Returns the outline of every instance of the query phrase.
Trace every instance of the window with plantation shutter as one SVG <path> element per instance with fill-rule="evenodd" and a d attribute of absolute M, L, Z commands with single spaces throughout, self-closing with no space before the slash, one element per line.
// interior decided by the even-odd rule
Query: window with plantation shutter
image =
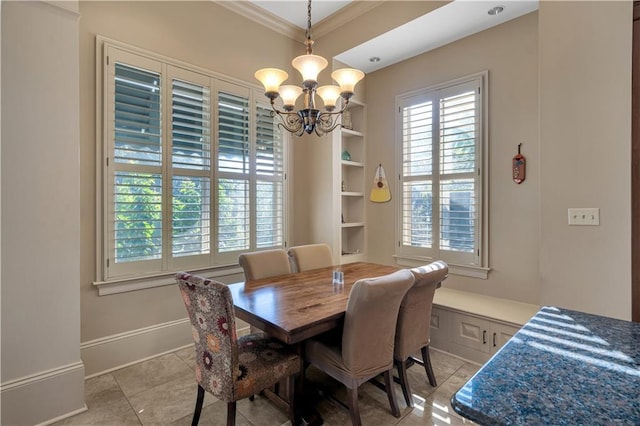
<path fill-rule="evenodd" d="M 399 96 L 397 100 L 399 115 L 399 182 L 400 186 L 398 255 L 399 259 L 420 262 L 441 258 L 454 266 L 486 268 L 486 241 L 482 240 L 486 226 L 486 219 L 482 213 L 483 185 L 483 131 L 484 125 L 483 106 L 484 102 L 483 83 L 486 78 L 484 74 L 465 81 L 452 83 Z"/>
<path fill-rule="evenodd" d="M 96 286 L 146 279 L 155 282 L 161 277 L 171 277 L 176 270 L 210 270 L 235 264 L 241 252 L 283 247 L 285 243 L 285 163 L 284 137 L 270 113 L 270 107 L 261 103 L 263 96 L 260 90 L 194 67 L 114 42 L 103 40 L 104 66 L 102 70 L 103 89 L 98 92 L 99 107 L 103 112 L 104 156 L 99 204 L 102 208 L 103 226 L 99 250 L 102 254 Z"/>

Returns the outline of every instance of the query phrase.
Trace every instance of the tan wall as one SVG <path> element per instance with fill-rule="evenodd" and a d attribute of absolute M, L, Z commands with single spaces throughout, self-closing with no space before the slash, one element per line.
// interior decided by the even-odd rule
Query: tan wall
<path fill-rule="evenodd" d="M 212 2 L 181 2 L 80 2 L 80 41 L 81 175 L 81 308 L 82 342 L 185 317 L 185 312 L 175 286 L 171 286 L 98 297 L 96 289 L 91 284 L 96 278 L 96 208 L 96 178 L 95 163 L 96 149 L 102 142 L 95 137 L 96 72 L 95 67 L 95 36 L 101 35 L 258 85 L 253 76 L 256 69 L 268 66 L 287 66 L 300 44 L 243 18 Z"/>
<path fill-rule="evenodd" d="M 84 407 L 84 369 L 80 357 L 80 300 L 79 293 L 80 243 L 79 239 L 80 199 L 78 58 L 78 2 L 2 2 L 2 237 L 1 350 L 1 424 L 12 425 L 38 424 Z"/>
<path fill-rule="evenodd" d="M 450 275 L 446 283 L 448 287 L 537 304 L 539 295 L 538 252 L 538 189 L 539 185 L 538 132 L 537 13 L 532 13 L 522 17 L 366 76 L 368 117 L 367 122 L 367 175 L 373 179 L 376 165 L 381 161 L 395 196 L 390 203 L 380 204 L 367 203 L 369 259 L 373 262 L 394 263 L 397 186 L 395 127 L 395 95 L 485 70 L 489 70 L 489 159 L 490 265 L 492 269 L 487 280 Z M 511 180 L 511 159 L 517 151 L 517 143 L 523 143 L 522 151 L 528 162 L 526 181 L 519 186 Z"/>
<path fill-rule="evenodd" d="M 541 2 L 539 14 L 540 88 L 540 160 L 541 164 L 540 205 L 540 238 L 541 302 L 626 319 L 631 319 L 630 199 L 632 2 Z M 567 227 L 567 209 L 573 207 L 600 207 L 600 227 Z"/>
<path fill-rule="evenodd" d="M 565 16 L 539 23 L 537 12 L 366 76 L 359 86 L 366 95 L 368 114 L 367 176 L 373 176 L 375 164 L 382 161 L 391 184 L 395 186 L 394 103 L 397 94 L 483 70 L 489 70 L 490 94 L 489 152 L 490 264 L 492 270 L 487 281 L 451 275 L 446 286 L 533 303 L 556 303 L 571 306 L 569 295 L 576 290 L 564 281 L 596 281 L 593 267 L 574 275 L 564 270 L 564 262 L 546 261 L 553 252 L 560 260 L 571 244 L 583 244 L 582 237 L 563 239 L 575 229 L 566 227 L 566 207 L 605 207 L 605 201 L 621 206 L 613 218 L 603 210 L 603 226 L 580 231 L 579 235 L 597 233 L 586 241 L 598 248 L 601 242 L 614 243 L 614 251 L 596 250 L 598 260 L 629 272 L 628 231 L 628 170 L 618 165 L 621 156 L 628 153 L 628 134 L 622 134 L 613 159 L 605 161 L 606 183 L 597 183 L 602 173 L 586 180 L 572 179 L 562 184 L 563 172 L 556 154 L 567 155 L 567 150 L 549 150 L 549 157 L 539 158 L 539 139 L 557 144 L 565 142 L 539 134 L 539 95 L 549 116 L 565 117 L 567 112 L 551 105 L 563 105 L 559 85 L 573 81 L 584 64 L 577 61 L 563 71 L 553 68 L 562 52 L 555 38 L 573 41 L 584 55 L 592 50 L 592 42 L 564 35 L 566 22 L 573 20 L 568 10 Z M 173 286 L 99 298 L 90 283 L 95 279 L 95 100 L 94 37 L 98 33 L 251 82 L 254 69 L 268 65 L 283 66 L 302 51 L 299 44 L 208 2 L 153 2 L 153 9 L 145 2 L 82 2 L 80 31 L 82 172 L 81 190 L 82 224 L 82 341 L 184 317 Z M 322 174 L 327 148 L 308 138 L 292 139 L 295 156 L 290 177 L 295 210 L 291 220 L 291 245 L 319 240 L 324 231 L 311 212 L 323 203 L 308 195 L 314 191 L 328 192 L 326 187 L 311 188 L 309 174 Z M 618 25 L 627 9 L 618 4 L 613 15 L 605 10 L 605 24 L 597 31 L 609 33 L 592 57 L 595 63 L 603 53 L 621 63 L 608 72 L 607 88 L 614 89 L 608 101 L 616 114 L 610 115 L 608 125 L 597 132 L 585 132 L 570 152 L 600 150 L 606 134 L 628 132 L 627 103 L 615 102 L 618 93 L 627 87 L 624 50 L 630 42 L 625 25 Z M 393 264 L 395 203 L 368 205 L 370 260 Z M 315 53 L 331 56 L 350 47 L 355 26 L 351 25 L 317 39 Z M 510 161 L 520 142 L 528 161 L 527 180 L 521 186 L 511 182 Z M 363 31 L 368 33 L 381 22 L 391 5 L 384 5 L 363 15 Z M 550 136 L 582 126 L 585 120 L 572 113 L 573 125 L 557 118 L 553 125 L 541 128 Z M 395 5 L 405 21 L 427 11 L 413 1 Z M 621 289 L 613 300 L 628 298 L 630 280 L 625 271 L 618 274 Z M 597 312 L 601 297 L 588 297 L 574 306 Z M 594 258 L 574 258 L 573 269 L 594 265 Z M 549 195 L 558 187 L 565 188 L 559 195 L 547 196 L 539 183 L 545 174 Z M 597 84 L 585 79 L 579 89 L 592 88 L 604 82 L 598 77 Z M 538 92 L 538 66 L 544 82 L 549 88 Z M 540 65 L 538 61 L 538 32 L 546 32 L 540 43 Z M 595 40 L 588 25 L 581 37 Z M 592 194 L 569 203 L 575 193 Z M 605 43 L 623 41 L 617 51 Z M 605 153 L 594 155 L 600 167 Z M 588 110 L 591 103 L 581 99 L 580 106 Z M 577 7 L 589 9 L 588 3 L 571 3 Z M 620 192 L 608 190 L 614 182 Z M 586 133 L 602 135 L 598 140 Z"/>

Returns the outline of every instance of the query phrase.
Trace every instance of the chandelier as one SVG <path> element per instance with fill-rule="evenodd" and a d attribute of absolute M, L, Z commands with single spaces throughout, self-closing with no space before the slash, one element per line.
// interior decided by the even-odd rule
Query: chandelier
<path fill-rule="evenodd" d="M 311 0 L 308 3 L 306 38 L 306 54 L 295 57 L 292 61 L 292 66 L 302 74 L 303 81 L 301 86 L 289 85 L 281 85 L 288 77 L 287 72 L 274 68 L 266 68 L 256 71 L 255 76 L 265 87 L 265 96 L 269 98 L 272 109 L 271 117 L 279 116 L 281 122 L 277 124 L 293 134 L 300 136 L 305 132 L 309 134 L 314 132 L 321 136 L 334 130 L 341 123 L 338 119 L 346 109 L 350 99 L 354 94 L 354 87 L 364 76 L 363 72 L 356 69 L 346 68 L 333 71 L 331 76 L 339 85 L 326 85 L 318 87 L 317 76 L 328 64 L 326 59 L 312 53 L 312 46 L 314 42 L 311 38 Z M 294 112 L 296 101 L 304 92 L 304 108 Z M 320 111 L 316 106 L 315 98 L 316 94 L 323 100 L 325 111 Z M 283 99 L 283 110 L 279 110 L 275 105 L 275 101 L 279 96 Z M 336 103 L 340 97 L 343 101 L 340 109 L 336 112 Z"/>

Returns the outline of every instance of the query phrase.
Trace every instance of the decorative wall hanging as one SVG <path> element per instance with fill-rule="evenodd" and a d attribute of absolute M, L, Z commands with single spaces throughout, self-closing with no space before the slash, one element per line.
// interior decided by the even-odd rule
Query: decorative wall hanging
<path fill-rule="evenodd" d="M 375 202 L 381 203 L 391 201 L 391 195 L 389 187 L 384 170 L 381 164 L 379 164 L 376 170 L 373 187 L 370 194 L 370 201 Z"/>
<path fill-rule="evenodd" d="M 525 157 L 521 153 L 521 148 L 522 142 L 518 146 L 518 153 L 513 157 L 512 162 L 512 175 L 514 183 L 521 184 L 525 180 L 526 176 L 526 161 Z"/>

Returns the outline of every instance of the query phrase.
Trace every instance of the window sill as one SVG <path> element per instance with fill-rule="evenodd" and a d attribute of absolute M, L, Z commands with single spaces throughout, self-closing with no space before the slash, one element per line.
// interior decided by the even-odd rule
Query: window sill
<path fill-rule="evenodd" d="M 470 265 L 463 265 L 448 263 L 450 274 L 482 279 L 488 279 L 490 268 Z M 395 255 L 396 263 L 401 266 L 410 267 L 418 267 L 437 260 L 432 258 L 424 257 L 411 257 Z"/>
<path fill-rule="evenodd" d="M 176 284 L 175 275 L 174 271 L 169 273 L 139 277 L 131 277 L 121 278 L 104 281 L 96 281 L 92 283 L 97 289 L 99 296 L 122 293 L 132 291 L 158 287 Z M 206 278 L 216 279 L 222 277 L 234 275 L 243 273 L 243 270 L 237 265 L 229 265 L 225 266 L 195 270 L 189 270 L 190 273 L 196 273 Z"/>

